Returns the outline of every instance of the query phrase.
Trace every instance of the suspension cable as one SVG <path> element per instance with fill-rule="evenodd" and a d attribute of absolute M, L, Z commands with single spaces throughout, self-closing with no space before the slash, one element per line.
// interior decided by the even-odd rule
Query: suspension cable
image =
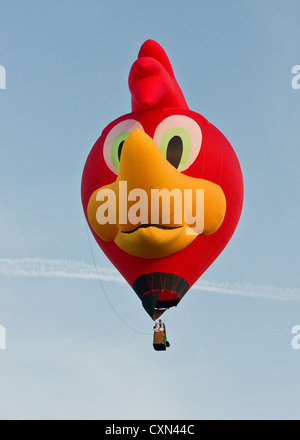
<path fill-rule="evenodd" d="M 111 308 L 120 321 L 131 330 L 137 333 L 149 336 L 152 336 L 152 333 L 146 333 L 138 330 L 133 327 L 126 322 L 119 313 L 114 306 L 108 296 L 102 282 L 98 269 L 95 259 L 91 241 L 90 236 L 90 232 L 88 228 L 88 225 L 86 223 L 86 228 L 88 239 L 90 249 L 92 258 L 95 268 L 97 275 L 98 280 L 100 283 L 103 292 Z"/>

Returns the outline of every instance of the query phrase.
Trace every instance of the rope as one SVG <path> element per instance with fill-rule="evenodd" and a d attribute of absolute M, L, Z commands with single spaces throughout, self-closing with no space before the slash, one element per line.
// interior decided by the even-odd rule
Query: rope
<path fill-rule="evenodd" d="M 93 261 L 97 275 L 98 280 L 100 283 L 103 292 L 111 308 L 120 321 L 131 330 L 137 333 L 149 336 L 152 336 L 152 333 L 148 333 L 142 332 L 129 325 L 121 316 L 116 309 L 110 300 L 106 292 L 102 282 L 101 279 L 95 259 L 91 241 L 90 239 L 89 230 L 87 225 L 86 223 L 86 228 L 88 239 L 90 249 Z"/>

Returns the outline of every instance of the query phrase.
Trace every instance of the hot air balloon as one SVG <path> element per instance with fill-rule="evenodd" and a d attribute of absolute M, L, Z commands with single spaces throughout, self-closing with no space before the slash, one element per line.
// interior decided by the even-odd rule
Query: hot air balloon
<path fill-rule="evenodd" d="M 171 64 L 163 48 L 153 40 L 147 40 L 142 46 L 129 74 L 129 87 L 131 94 L 131 112 L 116 119 L 105 128 L 88 156 L 82 176 L 82 202 L 86 219 L 98 245 L 135 291 L 147 313 L 155 320 L 171 307 L 176 306 L 197 280 L 220 254 L 230 239 L 239 221 L 243 202 L 243 183 L 241 169 L 235 153 L 229 142 L 219 130 L 201 115 L 189 109 L 183 94 L 175 78 Z"/>

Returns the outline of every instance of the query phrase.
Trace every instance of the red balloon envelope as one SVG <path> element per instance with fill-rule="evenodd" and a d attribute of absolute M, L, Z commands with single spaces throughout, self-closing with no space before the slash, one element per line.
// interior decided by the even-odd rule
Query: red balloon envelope
<path fill-rule="evenodd" d="M 243 200 L 243 181 L 239 162 L 231 145 L 220 131 L 199 114 L 189 109 L 182 92 L 174 76 L 172 67 L 166 54 L 160 45 L 152 40 L 148 40 L 142 45 L 137 59 L 132 66 L 129 76 L 129 86 L 132 98 L 132 112 L 118 118 L 105 128 L 89 154 L 82 177 L 82 202 L 87 221 L 99 246 L 139 296 L 146 311 L 153 319 L 157 319 L 169 307 L 176 306 L 190 288 L 219 255 L 230 239 L 240 218 Z"/>

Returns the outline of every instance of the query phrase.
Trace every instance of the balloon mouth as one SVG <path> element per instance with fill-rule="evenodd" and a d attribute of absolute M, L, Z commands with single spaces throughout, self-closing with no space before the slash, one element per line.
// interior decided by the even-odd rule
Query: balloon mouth
<path fill-rule="evenodd" d="M 144 274 L 136 279 L 133 284 L 133 288 L 142 302 L 143 307 L 152 319 L 155 320 L 170 308 L 178 305 L 178 304 L 189 289 L 189 283 L 184 278 L 172 273 L 154 272 L 155 273 Z"/>
<path fill-rule="evenodd" d="M 114 240 L 117 246 L 129 254 L 141 258 L 162 258 L 171 255 L 187 246 L 189 244 L 194 240 L 196 236 L 187 236 L 185 233 L 185 226 L 167 226 L 155 224 L 143 224 L 129 231 L 119 230 Z"/>
<path fill-rule="evenodd" d="M 166 230 L 170 230 L 179 229 L 183 227 L 184 226 L 178 226 L 172 227 L 163 225 L 155 224 L 142 224 L 130 231 L 120 231 L 124 234 L 131 234 L 139 230 L 140 229 L 147 229 L 152 227 L 154 228 Z"/>

